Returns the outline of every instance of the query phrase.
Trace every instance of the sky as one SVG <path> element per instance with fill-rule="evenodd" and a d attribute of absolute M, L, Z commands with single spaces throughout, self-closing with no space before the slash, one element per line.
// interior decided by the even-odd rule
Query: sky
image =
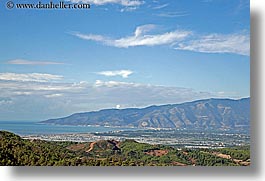
<path fill-rule="evenodd" d="M 121 109 L 131 107 L 144 107 L 152 105 L 172 104 L 208 98 L 227 98 L 238 99 L 250 96 L 250 9 L 248 0 L 123 0 L 68 0 L 74 3 L 91 3 L 91 9 L 65 10 L 7 9 L 4 1 L 0 2 L 0 102 L 0 120 L 17 120 L 38 121 L 60 117 L 64 117 L 77 112 L 82 112 L 113 108 Z M 42 3 L 50 2 L 43 0 Z"/>

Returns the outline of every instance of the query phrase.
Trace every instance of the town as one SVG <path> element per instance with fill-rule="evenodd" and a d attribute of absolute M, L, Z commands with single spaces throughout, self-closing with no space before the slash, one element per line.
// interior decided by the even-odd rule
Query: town
<path fill-rule="evenodd" d="M 247 133 L 225 132 L 198 131 L 174 130 L 138 130 L 136 131 L 115 131 L 100 133 L 79 133 L 65 134 L 31 135 L 23 136 L 24 139 L 28 139 L 32 140 L 36 139 L 48 141 L 60 141 L 83 142 L 92 142 L 100 140 L 112 140 L 123 141 L 127 139 L 134 140 L 141 143 L 146 143 L 154 145 L 158 144 L 172 146 L 182 148 L 219 148 L 241 146 L 245 146 L 250 145 L 250 135 Z"/>

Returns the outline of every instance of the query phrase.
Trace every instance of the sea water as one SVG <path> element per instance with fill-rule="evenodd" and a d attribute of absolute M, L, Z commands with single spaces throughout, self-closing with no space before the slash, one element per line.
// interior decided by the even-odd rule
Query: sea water
<path fill-rule="evenodd" d="M 29 135 L 53 134 L 57 134 L 76 133 L 85 133 L 106 132 L 113 131 L 126 130 L 135 130 L 135 128 L 127 128 L 113 127 L 93 126 L 77 126 L 63 125 L 43 124 L 37 122 L 23 121 L 0 121 L 0 131 L 8 131 L 22 136 Z"/>

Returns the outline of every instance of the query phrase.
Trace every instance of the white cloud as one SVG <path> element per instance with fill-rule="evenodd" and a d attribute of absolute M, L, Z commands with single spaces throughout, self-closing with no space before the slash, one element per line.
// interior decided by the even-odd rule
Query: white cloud
<path fill-rule="evenodd" d="M 63 94 L 62 94 L 56 93 L 58 94 L 53 94 L 45 95 L 46 98 L 54 98 L 63 96 Z"/>
<path fill-rule="evenodd" d="M 225 97 L 223 98 L 229 97 L 233 96 L 231 97 L 236 97 L 240 94 L 237 92 L 232 92 L 222 91 L 218 91 L 220 92 L 216 92 L 216 96 L 217 95 L 220 97 Z"/>
<path fill-rule="evenodd" d="M 112 103 L 114 107 L 117 105 L 128 105 L 124 107 L 142 107 L 150 105 L 159 104 L 168 104 L 184 102 L 199 99 L 213 97 L 216 95 L 206 92 L 198 92 L 192 89 L 187 88 L 162 86 L 156 85 L 142 84 L 130 82 L 106 81 L 97 80 L 94 85 L 96 91 L 96 95 L 93 95 L 93 98 L 99 102 L 97 103 L 103 102 Z"/>
<path fill-rule="evenodd" d="M 165 4 L 159 5 L 152 8 L 153 9 L 158 10 L 156 9 L 161 9 L 166 7 L 170 4 L 167 3 Z"/>
<path fill-rule="evenodd" d="M 11 81 L 15 81 L 28 82 L 26 81 L 35 82 L 41 82 L 56 81 L 60 80 L 64 77 L 60 75 L 45 74 L 37 73 L 20 74 L 16 73 L 0 73 L 0 80 Z"/>
<path fill-rule="evenodd" d="M 190 15 L 186 12 L 165 12 L 163 13 L 157 14 L 157 16 L 162 17 L 171 18 L 182 17 Z"/>
<path fill-rule="evenodd" d="M 119 70 L 115 71 L 105 71 L 97 72 L 97 74 L 106 76 L 110 77 L 115 76 L 121 76 L 123 78 L 128 78 L 129 75 L 133 74 L 133 71 L 129 70 Z"/>
<path fill-rule="evenodd" d="M 87 84 L 81 82 L 79 83 L 61 83 L 55 82 L 57 83 L 51 82 L 40 82 L 32 81 L 28 82 L 18 81 L 6 81 L 8 80 L 1 81 L 1 78 L 0 81 L 0 91 L 3 95 L 4 93 L 10 95 L 27 95 L 42 94 L 42 93 L 46 94 L 47 92 L 51 92 L 55 93 L 60 92 L 78 92 L 88 86 L 87 85 Z"/>
<path fill-rule="evenodd" d="M 105 81 L 105 82 L 100 80 L 96 80 L 95 85 L 94 83 L 94 87 L 111 87 L 126 86 L 131 86 L 136 87 L 141 85 L 139 84 L 127 82 L 109 81 Z"/>
<path fill-rule="evenodd" d="M 0 96 L 0 106 L 5 106 L 9 104 L 12 104 L 14 102 L 9 98 L 1 98 Z"/>
<path fill-rule="evenodd" d="M 144 34 L 152 30 L 156 27 L 154 24 L 148 24 L 146 25 L 138 26 L 135 31 L 134 33 L 135 37 L 139 37 L 139 36 Z"/>
<path fill-rule="evenodd" d="M 121 9 L 120 12 L 131 12 L 136 10 L 137 9 L 139 8 L 135 6 L 136 7 L 126 7 Z"/>
<path fill-rule="evenodd" d="M 165 45 L 169 45 L 173 43 L 178 42 L 184 39 L 192 33 L 189 31 L 178 30 L 174 31 L 168 32 L 161 34 L 146 35 L 145 33 L 149 32 L 150 30 L 154 29 L 155 25 L 144 25 L 136 28 L 136 29 L 133 36 L 124 37 L 119 39 L 112 39 L 101 35 L 87 34 L 89 35 L 78 33 L 73 33 L 73 35 L 77 36 L 77 37 L 82 39 L 100 42 L 109 46 L 112 46 L 121 48 L 125 48 L 139 46 L 150 46 Z"/>
<path fill-rule="evenodd" d="M 22 65 L 60 65 L 65 63 L 56 62 L 48 61 L 34 61 L 19 59 L 14 59 L 16 60 L 11 60 L 7 62 L 7 64 Z"/>
<path fill-rule="evenodd" d="M 137 0 L 70 0 L 71 2 L 76 3 L 82 2 L 84 3 L 88 3 L 100 6 L 100 5 L 113 4 L 118 4 L 122 6 L 128 7 L 135 6 L 139 6 L 145 3 L 143 2 L 145 1 Z"/>
<path fill-rule="evenodd" d="M 151 35 L 146 35 L 127 37 L 115 40 L 113 40 L 115 41 L 111 44 L 117 47 L 124 48 L 139 46 L 148 46 L 165 45 L 170 44 L 174 42 L 182 40 L 184 38 L 189 35 L 189 32 L 179 31 L 176 31 L 172 32 L 168 32 L 163 34 Z"/>
<path fill-rule="evenodd" d="M 191 31 L 181 30 L 177 30 L 164 33 L 160 34 L 146 34 L 157 27 L 152 24 L 145 25 L 136 27 L 133 35 L 125 37 L 115 39 L 100 35 L 91 34 L 73 33 L 72 34 L 77 37 L 81 39 L 103 43 L 104 45 L 116 47 L 121 48 L 126 48 L 140 46 L 151 46 L 168 45 L 178 50 L 184 50 L 205 53 L 229 53 L 242 55 L 249 56 L 250 52 L 250 37 L 248 33 L 221 34 L 217 34 L 215 33 L 203 35 L 197 34 Z M 183 16 L 186 14 L 165 14 L 161 16 Z"/>
<path fill-rule="evenodd" d="M 73 35 L 77 36 L 77 37 L 85 40 L 89 40 L 101 42 L 108 42 L 109 40 L 109 38 L 103 37 L 105 36 L 90 34 L 86 35 L 86 34 L 77 33 L 73 33 Z"/>
<path fill-rule="evenodd" d="M 236 14 L 243 10 L 247 8 L 248 10 L 250 7 L 250 1 L 242 0 L 240 0 L 238 6 L 235 8 L 234 13 Z"/>
<path fill-rule="evenodd" d="M 13 91 L 14 95 L 32 95 L 33 93 L 34 92 L 26 91 L 14 91 L 14 93 Z"/>
<path fill-rule="evenodd" d="M 198 52 L 209 53 L 230 53 L 242 55 L 249 55 L 250 51 L 250 38 L 248 34 L 209 34 L 211 35 L 201 36 L 196 39 L 187 41 L 177 44 L 177 47 L 174 49 L 182 50 L 186 50 Z"/>

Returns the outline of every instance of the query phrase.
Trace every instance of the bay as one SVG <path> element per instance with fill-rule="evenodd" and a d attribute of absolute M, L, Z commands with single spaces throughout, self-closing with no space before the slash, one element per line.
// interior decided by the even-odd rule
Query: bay
<path fill-rule="evenodd" d="M 23 121 L 0 121 L 0 131 L 8 131 L 17 134 L 21 136 L 30 135 L 54 134 L 78 133 L 87 133 L 104 132 L 115 131 L 132 130 L 136 130 L 136 128 L 127 128 L 113 127 L 93 126 L 77 126 L 59 125 L 45 124 L 41 124 L 37 122 Z"/>

